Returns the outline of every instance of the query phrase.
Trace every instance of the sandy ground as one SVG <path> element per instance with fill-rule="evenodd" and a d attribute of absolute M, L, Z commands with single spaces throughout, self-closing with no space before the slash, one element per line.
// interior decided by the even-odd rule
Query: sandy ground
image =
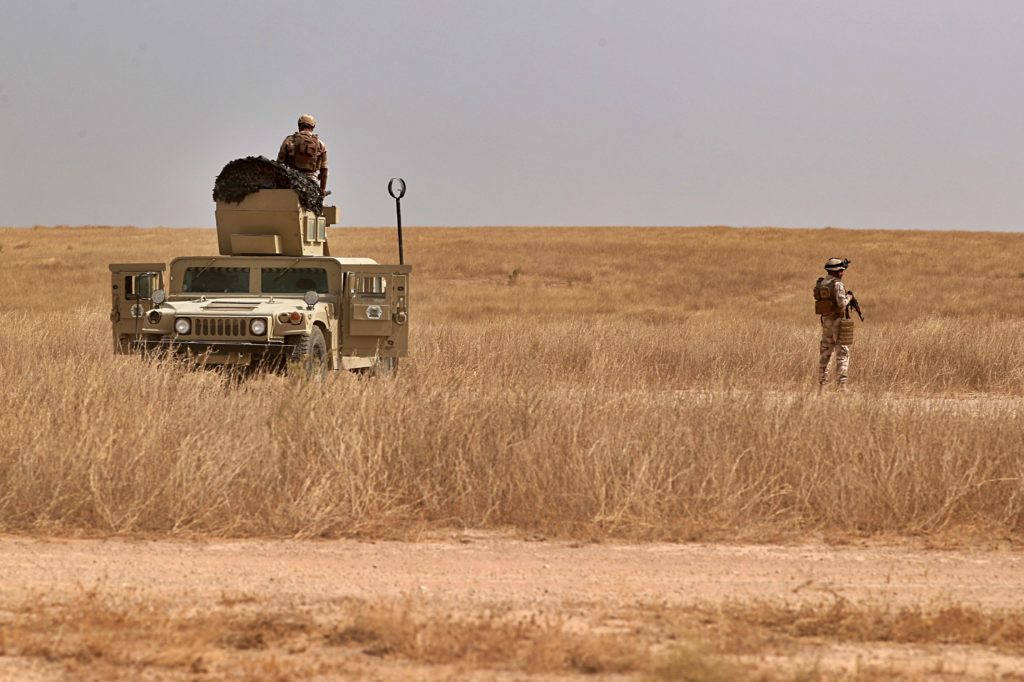
<path fill-rule="evenodd" d="M 33 596 L 56 600 L 75 597 L 90 589 L 129 594 L 136 598 L 156 597 L 185 604 L 215 601 L 229 595 L 269 602 L 283 601 L 311 603 L 340 598 L 376 599 L 414 595 L 464 610 L 492 603 L 511 603 L 526 609 L 592 604 L 606 610 L 648 604 L 684 606 L 760 600 L 787 603 L 820 602 L 841 597 L 856 603 L 919 605 L 954 602 L 984 610 L 1024 609 L 1024 553 L 1012 550 L 932 550 L 902 546 L 776 546 L 700 544 L 587 544 L 545 541 L 532 542 L 485 535 L 454 535 L 447 540 L 426 542 L 288 541 L 251 540 L 198 542 L 107 539 L 41 539 L 0 536 L 0 604 L 15 604 Z M 1011 675 L 1010 679 L 1024 679 L 1024 659 L 977 648 L 966 652 L 951 648 L 918 649 L 876 646 L 869 656 L 881 662 L 932 660 L 928 671 L 946 664 L 972 676 Z M 848 644 L 817 652 L 817 661 L 864 659 L 865 649 L 850 653 Z M 0 678 L 14 674 L 11 660 L 0 657 Z"/>
<path fill-rule="evenodd" d="M 967 605 L 1024 609 L 1024 554 L 1013 551 L 947 551 L 881 547 L 776 546 L 696 544 L 585 544 L 561 542 L 534 542 L 466 535 L 447 542 L 274 541 L 255 540 L 204 542 L 98 540 L 40 540 L 14 537 L 0 538 L 0 594 L 6 601 L 33 593 L 74 593 L 94 587 L 170 596 L 212 597 L 231 591 L 256 597 L 373 598 L 426 592 L 451 601 L 600 602 L 610 605 L 644 602 L 683 605 L 731 600 L 820 598 L 823 593 L 837 594 L 854 601 L 874 600 L 897 604 L 917 604 L 935 600 L 953 600 Z"/>

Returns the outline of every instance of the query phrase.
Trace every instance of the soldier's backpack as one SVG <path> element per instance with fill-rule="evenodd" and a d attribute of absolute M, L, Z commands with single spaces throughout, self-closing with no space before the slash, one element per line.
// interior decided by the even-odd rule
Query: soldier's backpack
<path fill-rule="evenodd" d="M 835 301 L 835 294 L 834 279 L 830 282 L 826 283 L 824 277 L 820 277 L 817 281 L 813 290 L 815 305 L 815 314 L 822 315 L 841 314 Z"/>

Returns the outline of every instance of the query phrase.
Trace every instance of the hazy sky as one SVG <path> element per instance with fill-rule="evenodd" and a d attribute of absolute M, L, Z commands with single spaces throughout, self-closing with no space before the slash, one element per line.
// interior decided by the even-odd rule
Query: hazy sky
<path fill-rule="evenodd" d="M 213 226 L 212 180 L 227 161 L 249 155 L 273 156 L 301 113 L 313 113 L 331 153 L 330 187 L 348 225 L 381 225 L 393 222 L 394 204 L 385 191 L 388 177 L 402 175 L 409 185 L 402 218 L 412 225 L 755 225 L 999 229 L 1024 229 L 1024 3 L 1019 0 L 754 0 L 654 1 L 554 0 L 290 1 L 0 0 L 0 225 L 107 224 Z"/>

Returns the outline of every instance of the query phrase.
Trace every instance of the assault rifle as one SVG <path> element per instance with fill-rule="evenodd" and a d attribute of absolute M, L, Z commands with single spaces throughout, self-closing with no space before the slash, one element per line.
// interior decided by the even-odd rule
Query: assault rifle
<path fill-rule="evenodd" d="M 864 319 L 859 302 L 854 295 L 852 291 L 848 291 L 849 301 L 846 308 L 845 315 L 848 320 L 850 317 L 850 310 L 853 309 L 863 323 Z"/>

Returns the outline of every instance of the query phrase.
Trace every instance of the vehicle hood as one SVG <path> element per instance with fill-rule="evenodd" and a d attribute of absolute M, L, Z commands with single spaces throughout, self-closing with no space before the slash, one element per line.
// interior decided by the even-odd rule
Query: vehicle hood
<path fill-rule="evenodd" d="M 271 301 L 269 298 L 226 299 L 219 299 L 209 298 L 204 300 L 166 301 L 161 307 L 163 311 L 171 310 L 175 316 L 246 317 L 272 316 L 283 311 L 306 311 L 306 305 L 301 299 L 291 298 L 276 298 Z"/>

